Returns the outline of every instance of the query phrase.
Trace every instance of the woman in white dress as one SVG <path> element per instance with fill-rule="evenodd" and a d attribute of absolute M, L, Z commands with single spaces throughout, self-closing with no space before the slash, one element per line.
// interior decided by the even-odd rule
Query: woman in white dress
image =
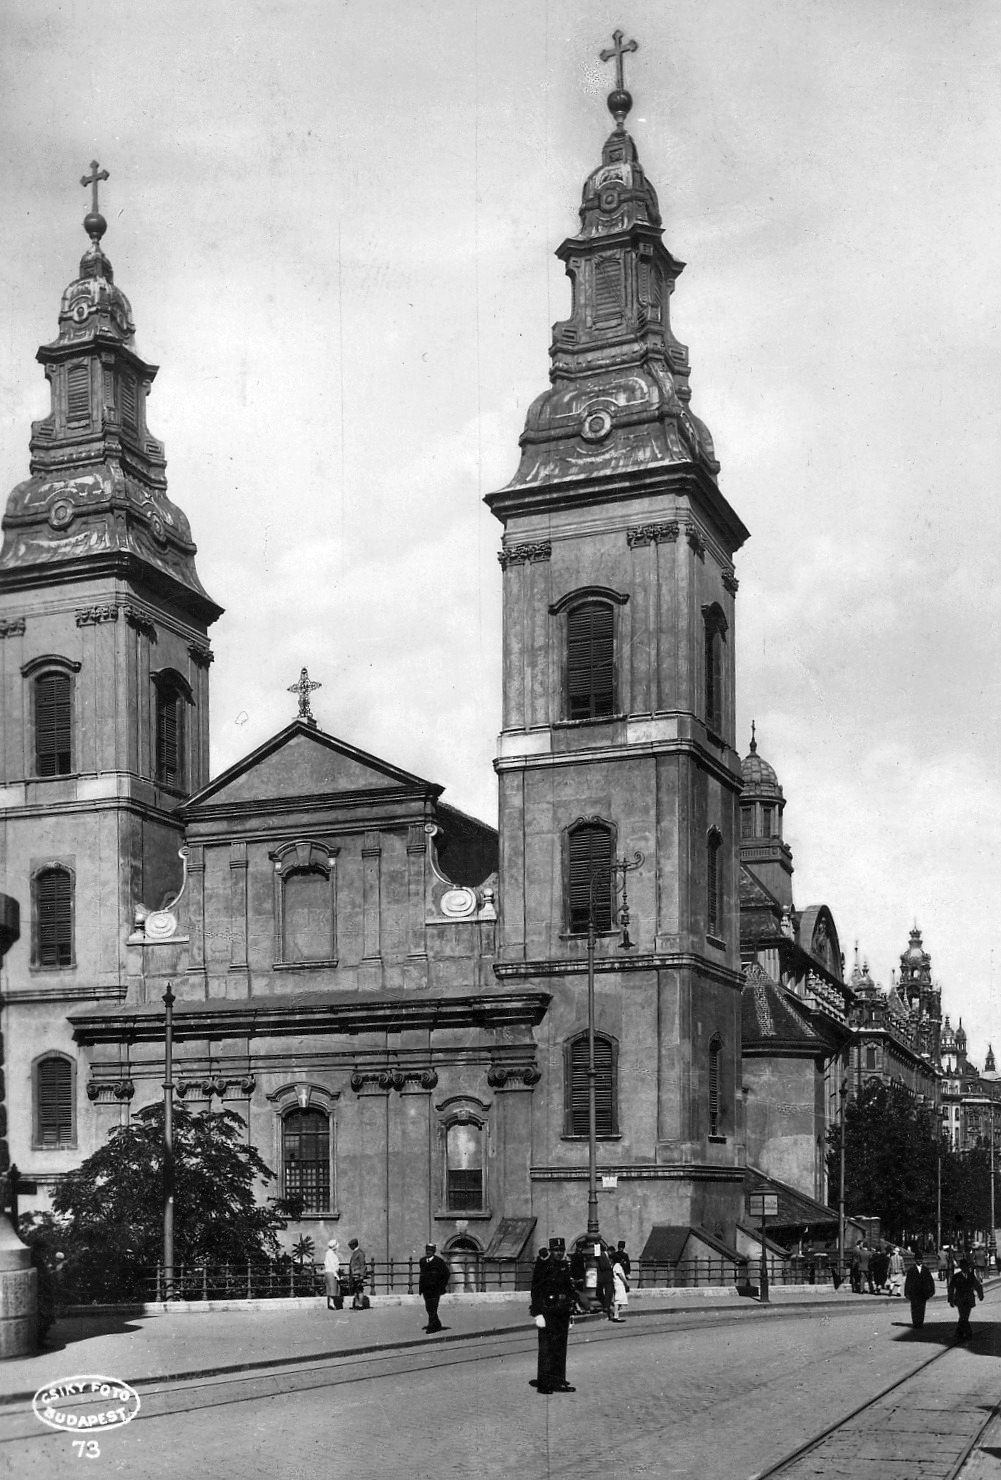
<path fill-rule="evenodd" d="M 328 1310 L 342 1308 L 343 1302 L 339 1280 L 340 1262 L 338 1240 L 331 1239 L 328 1244 L 324 1259 L 324 1275 L 327 1305 Z"/>
<path fill-rule="evenodd" d="M 614 1284 L 613 1301 L 613 1313 L 611 1317 L 612 1321 L 624 1321 L 622 1313 L 628 1302 L 628 1283 L 624 1269 L 620 1262 L 614 1262 L 613 1267 L 613 1280 Z"/>

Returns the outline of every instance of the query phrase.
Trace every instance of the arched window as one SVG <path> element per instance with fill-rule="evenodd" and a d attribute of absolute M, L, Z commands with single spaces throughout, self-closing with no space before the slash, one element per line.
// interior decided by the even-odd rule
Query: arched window
<path fill-rule="evenodd" d="M 36 967 L 55 969 L 72 966 L 74 961 L 74 900 L 73 877 L 69 870 L 59 865 L 45 866 L 35 874 L 32 883 L 33 963 Z"/>
<path fill-rule="evenodd" d="M 722 1043 L 718 1036 L 714 1036 L 709 1045 L 708 1086 L 708 1103 L 709 1137 L 720 1137 L 720 1074 Z"/>
<path fill-rule="evenodd" d="M 612 868 L 614 839 L 611 827 L 599 819 L 578 819 L 568 830 L 566 848 L 566 873 L 567 930 L 574 934 L 587 934 L 592 911 L 595 931 L 599 932 L 610 931 L 612 924 Z"/>
<path fill-rule="evenodd" d="M 567 648 L 566 671 L 568 718 L 572 720 L 602 717 L 613 714 L 615 699 L 614 633 L 614 610 L 610 602 L 597 600 L 589 600 L 572 607 L 567 616 Z"/>
<path fill-rule="evenodd" d="M 35 771 L 38 776 L 50 776 L 70 774 L 72 766 L 72 679 L 65 672 L 44 672 L 34 680 Z"/>
<path fill-rule="evenodd" d="M 187 776 L 186 755 L 187 706 L 192 700 L 191 691 L 178 674 L 168 670 L 155 678 L 155 773 L 158 784 L 177 790 L 185 789 Z"/>
<path fill-rule="evenodd" d="M 76 1144 L 75 1111 L 75 1065 L 72 1059 L 62 1054 L 50 1053 L 36 1060 L 33 1069 L 33 1146 L 37 1149 L 68 1147 Z"/>
<path fill-rule="evenodd" d="M 323 1109 L 291 1109 L 282 1117 L 282 1196 L 286 1199 L 302 1197 L 304 1213 L 326 1213 L 332 1208 L 331 1145 L 329 1116 Z"/>
<path fill-rule="evenodd" d="M 583 1032 L 568 1040 L 564 1047 L 565 1135 L 575 1137 L 589 1135 L 589 1055 L 588 1034 Z M 597 1136 L 613 1136 L 618 1134 L 617 1077 L 617 1043 L 607 1035 L 595 1033 L 595 1123 Z"/>
<path fill-rule="evenodd" d="M 722 837 L 714 827 L 709 834 L 706 848 L 707 912 L 707 933 L 719 936 L 721 924 L 721 859 Z"/>
<path fill-rule="evenodd" d="M 725 616 L 717 602 L 703 608 L 704 630 L 704 690 L 705 722 L 709 729 L 721 732 L 724 724 L 723 702 L 724 688 L 724 663 L 723 644 L 727 627 Z"/>
<path fill-rule="evenodd" d="M 281 965 L 336 964 L 336 887 L 335 858 L 338 848 L 315 840 L 300 840 L 283 845 L 270 855 L 275 864 L 276 962 Z"/>
<path fill-rule="evenodd" d="M 447 1127 L 445 1141 L 445 1191 L 446 1207 L 453 1212 L 481 1212 L 485 1206 L 484 1187 L 483 1125 L 472 1121 L 454 1122 Z"/>

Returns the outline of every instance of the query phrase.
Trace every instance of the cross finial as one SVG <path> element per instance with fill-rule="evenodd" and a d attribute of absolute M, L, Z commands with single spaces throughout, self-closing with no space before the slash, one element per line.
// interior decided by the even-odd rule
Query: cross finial
<path fill-rule="evenodd" d="M 311 712 L 310 701 L 310 692 L 322 686 L 320 682 L 309 680 L 307 667 L 302 667 L 298 682 L 288 687 L 288 692 L 298 694 L 299 702 L 298 718 L 315 727 L 316 722 Z"/>
<path fill-rule="evenodd" d="M 93 214 L 99 214 L 98 188 L 100 182 L 109 180 L 109 172 L 105 169 L 100 169 L 97 160 L 91 162 L 91 174 L 81 178 L 81 185 L 85 187 L 92 186 L 92 204 L 91 209 Z"/>
<path fill-rule="evenodd" d="M 624 54 L 638 50 L 638 44 L 634 39 L 623 43 L 623 32 L 617 29 L 613 34 L 613 47 L 600 51 L 600 59 L 604 62 L 614 58 L 616 69 L 616 88 L 608 95 L 608 107 L 620 128 L 632 105 L 632 97 L 625 88 L 623 62 Z"/>
<path fill-rule="evenodd" d="M 752 718 L 752 729 L 750 747 L 751 753 L 756 753 L 757 749 L 756 736 L 756 725 L 754 720 Z"/>

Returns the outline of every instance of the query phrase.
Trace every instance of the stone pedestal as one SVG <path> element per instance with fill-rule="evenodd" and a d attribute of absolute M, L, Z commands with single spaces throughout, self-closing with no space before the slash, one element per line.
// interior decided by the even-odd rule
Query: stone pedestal
<path fill-rule="evenodd" d="M 15 1234 L 6 1215 L 0 1213 L 0 1360 L 32 1354 L 36 1349 L 37 1274 L 30 1261 L 30 1251 Z"/>

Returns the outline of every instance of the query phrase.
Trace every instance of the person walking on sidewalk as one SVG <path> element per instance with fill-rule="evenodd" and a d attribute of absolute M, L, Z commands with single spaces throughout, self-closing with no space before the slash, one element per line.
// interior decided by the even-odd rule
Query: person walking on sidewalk
<path fill-rule="evenodd" d="M 611 1319 L 616 1322 L 620 1322 L 624 1320 L 623 1312 L 628 1302 L 629 1283 L 624 1265 L 613 1257 L 612 1271 L 613 1275 L 614 1295 Z"/>
<path fill-rule="evenodd" d="M 917 1330 L 923 1327 L 927 1301 L 933 1297 L 935 1292 L 934 1278 L 925 1264 L 919 1250 L 915 1250 L 915 1261 L 907 1273 L 904 1285 L 904 1295 L 910 1302 L 913 1328 Z"/>
<path fill-rule="evenodd" d="M 433 1334 L 443 1329 L 438 1313 L 439 1301 L 446 1290 L 451 1277 L 451 1270 L 446 1260 L 438 1254 L 434 1242 L 425 1245 L 425 1254 L 419 1261 L 419 1292 L 424 1299 L 428 1320 L 425 1329 L 428 1334 Z"/>
<path fill-rule="evenodd" d="M 964 1256 L 948 1287 L 948 1296 L 949 1304 L 958 1310 L 958 1322 L 956 1334 L 956 1342 L 963 1342 L 971 1339 L 973 1334 L 969 1316 L 977 1300 L 983 1300 L 983 1287 L 969 1256 Z"/>
<path fill-rule="evenodd" d="M 538 1357 L 537 1378 L 533 1383 L 539 1394 L 566 1393 L 577 1391 L 567 1380 L 566 1371 L 567 1344 L 575 1290 L 566 1255 L 565 1239 L 554 1237 L 549 1240 L 550 1257 L 545 1260 L 537 1259 L 533 1275 L 530 1310 L 538 1330 Z"/>
<path fill-rule="evenodd" d="M 341 1309 L 343 1305 L 343 1298 L 340 1285 L 340 1264 L 339 1247 L 337 1239 L 331 1239 L 328 1243 L 324 1258 L 324 1277 L 327 1305 L 327 1309 Z"/>
<path fill-rule="evenodd" d="M 367 1266 L 366 1256 L 357 1238 L 353 1238 L 347 1243 L 350 1251 L 349 1268 L 349 1275 L 352 1298 L 351 1310 L 366 1310 L 368 1303 L 365 1294 L 365 1285 Z"/>
<path fill-rule="evenodd" d="M 895 1296 L 902 1296 L 902 1290 L 904 1269 L 901 1249 L 895 1245 L 890 1256 L 889 1269 L 890 1295 Z"/>
<path fill-rule="evenodd" d="M 619 1240 L 615 1251 L 609 1255 L 610 1260 L 613 1265 L 620 1264 L 624 1271 L 627 1282 L 631 1273 L 631 1261 L 626 1248 L 626 1240 Z"/>

